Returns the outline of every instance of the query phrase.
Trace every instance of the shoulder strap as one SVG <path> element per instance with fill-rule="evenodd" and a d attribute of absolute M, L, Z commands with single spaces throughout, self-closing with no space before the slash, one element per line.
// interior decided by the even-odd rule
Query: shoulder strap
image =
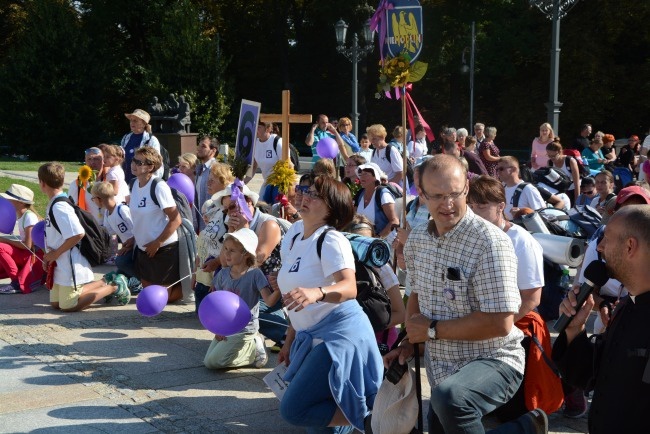
<path fill-rule="evenodd" d="M 275 154 L 276 152 L 276 157 L 278 157 L 278 154 L 277 149 L 278 143 L 280 136 L 276 134 L 273 143 L 273 147 Z"/>
<path fill-rule="evenodd" d="M 519 184 L 513 194 L 512 201 L 512 206 L 514 207 L 518 207 L 519 199 L 523 190 L 527 187 L 526 186 L 530 185 L 530 183 L 528 183 L 524 182 Z"/>
<path fill-rule="evenodd" d="M 328 232 L 335 230 L 336 229 L 329 227 L 331 228 L 326 228 L 319 236 L 317 242 L 317 253 L 320 260 L 321 257 L 322 246 L 323 244 L 326 236 Z"/>
<path fill-rule="evenodd" d="M 300 233 L 298 233 L 292 237 L 290 247 L 289 249 L 291 250 L 292 249 L 296 239 L 302 234 Z"/>
<path fill-rule="evenodd" d="M 155 193 L 155 191 L 157 184 L 161 181 L 158 177 L 153 177 L 152 180 L 150 188 L 150 195 L 154 204 L 160 207 L 160 205 Z"/>
<path fill-rule="evenodd" d="M 117 212 L 120 219 L 124 221 L 124 217 L 123 217 L 121 212 L 120 209 L 123 205 L 124 206 L 126 205 L 122 203 L 120 204 L 118 204 L 117 207 L 116 212 Z"/>
<path fill-rule="evenodd" d="M 383 193 L 384 190 L 388 188 L 388 187 L 380 185 L 376 188 L 375 193 L 375 203 L 376 209 L 382 209 L 381 197 Z"/>
<path fill-rule="evenodd" d="M 392 145 L 390 144 L 388 144 L 386 148 L 386 152 L 385 156 L 388 163 L 391 163 L 391 153 Z"/>
<path fill-rule="evenodd" d="M 353 198 L 353 203 L 356 205 L 354 206 L 358 206 L 360 198 L 364 191 L 364 189 L 363 188 L 356 192 Z"/>
<path fill-rule="evenodd" d="M 53 200 L 51 206 L 50 205 L 49 215 L 50 221 L 51 223 L 60 234 L 62 232 L 61 231 L 54 217 L 53 208 L 55 204 L 63 201 L 67 202 L 70 206 L 74 206 L 70 203 L 68 197 L 63 196 L 59 196 Z"/>

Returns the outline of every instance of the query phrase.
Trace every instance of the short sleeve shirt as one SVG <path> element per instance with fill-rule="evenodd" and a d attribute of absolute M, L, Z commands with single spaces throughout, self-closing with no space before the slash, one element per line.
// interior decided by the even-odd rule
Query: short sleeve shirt
<path fill-rule="evenodd" d="M 508 312 L 517 313 L 521 304 L 517 280 L 517 258 L 511 241 L 500 228 L 478 217 L 468 208 L 465 215 L 453 229 L 440 237 L 429 232 L 432 223 L 414 228 L 409 236 L 404 250 L 409 280 L 413 292 L 417 294 L 421 313 L 430 319 L 447 320 L 463 317 L 475 311 L 490 313 Z M 477 341 L 445 340 L 426 340 L 426 361 L 427 375 L 432 388 L 470 362 L 480 358 L 490 358 L 504 362 L 519 372 L 524 372 L 524 351 L 520 343 L 524 333 L 513 326 L 509 335 Z M 447 271 L 451 268 L 458 269 L 458 281 Z"/>
<path fill-rule="evenodd" d="M 225 290 L 235 293 L 245 301 L 251 312 L 251 320 L 244 329 L 245 333 L 253 334 L 257 332 L 259 328 L 259 301 L 261 290 L 269 285 L 268 281 L 262 272 L 257 268 L 251 268 L 239 278 L 235 279 L 231 278 L 231 267 L 225 267 L 216 274 L 213 281 L 213 285 L 216 290 Z"/>
<path fill-rule="evenodd" d="M 170 187 L 163 181 L 158 182 L 154 192 L 159 204 L 154 203 L 150 195 L 151 184 L 153 177 L 142 187 L 139 186 L 139 182 L 136 180 L 133 185 L 129 204 L 134 225 L 133 230 L 137 246 L 144 251 L 146 245 L 158 237 L 161 233 L 169 221 L 169 219 L 163 210 L 172 207 L 176 207 L 176 204 L 172 196 Z M 178 241 L 176 231 L 169 238 L 163 241 L 162 246 Z"/>

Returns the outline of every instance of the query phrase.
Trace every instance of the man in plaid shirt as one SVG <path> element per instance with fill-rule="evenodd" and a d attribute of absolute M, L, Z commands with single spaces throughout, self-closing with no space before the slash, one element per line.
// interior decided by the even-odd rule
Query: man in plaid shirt
<path fill-rule="evenodd" d="M 411 231 L 404 250 L 409 280 L 413 291 L 407 303 L 406 326 L 408 337 L 398 348 L 386 356 L 386 364 L 398 357 L 402 363 L 412 355 L 414 343 L 425 343 L 425 359 L 427 374 L 432 389 L 428 419 L 430 433 L 471 432 L 484 433 L 481 417 L 502 405 L 512 397 L 522 381 L 524 369 L 524 350 L 520 343 L 524 334 L 512 324 L 521 303 L 517 282 L 517 259 L 511 242 L 503 231 L 474 214 L 465 202 L 468 191 L 467 173 L 460 161 L 451 155 L 437 155 L 420 165 L 420 189 L 432 217 L 428 225 L 421 225 Z"/>

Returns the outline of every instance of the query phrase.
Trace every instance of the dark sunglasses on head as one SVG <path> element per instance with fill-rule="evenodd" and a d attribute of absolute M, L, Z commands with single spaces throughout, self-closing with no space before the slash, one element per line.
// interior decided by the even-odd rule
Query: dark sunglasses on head
<path fill-rule="evenodd" d="M 96 155 L 101 153 L 101 150 L 97 148 L 89 148 L 85 150 L 85 154 L 88 155 Z"/>

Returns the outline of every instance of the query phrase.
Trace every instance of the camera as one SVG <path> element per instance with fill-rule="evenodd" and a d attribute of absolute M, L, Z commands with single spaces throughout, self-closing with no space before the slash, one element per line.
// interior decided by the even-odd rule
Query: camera
<path fill-rule="evenodd" d="M 408 363 L 402 364 L 399 363 L 399 357 L 393 360 L 386 372 L 385 378 L 393 384 L 397 384 L 409 368 Z"/>

